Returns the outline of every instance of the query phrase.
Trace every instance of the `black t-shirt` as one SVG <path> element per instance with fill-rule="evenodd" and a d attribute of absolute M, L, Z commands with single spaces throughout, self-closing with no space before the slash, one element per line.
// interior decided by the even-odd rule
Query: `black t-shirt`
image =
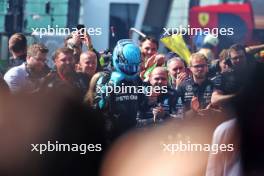
<path fill-rule="evenodd" d="M 241 79 L 238 77 L 237 73 L 233 70 L 231 71 L 225 72 L 219 75 L 218 74 L 218 79 L 219 83 L 217 85 L 216 83 L 215 89 L 219 90 L 224 94 L 232 94 L 238 92 L 242 85 Z"/>
<path fill-rule="evenodd" d="M 177 91 L 178 96 L 182 98 L 184 106 L 184 110 L 187 111 L 191 109 L 191 101 L 193 96 L 199 97 L 198 98 L 198 100 L 200 104 L 200 108 L 202 109 L 207 107 L 206 106 L 211 102 L 211 99 L 212 93 L 214 89 L 214 83 L 207 79 L 200 85 L 194 82 L 193 78 L 190 78 L 182 83 L 178 88 Z"/>
<path fill-rule="evenodd" d="M 74 74 L 71 82 L 62 80 L 59 76 L 56 71 L 51 71 L 47 76 L 43 78 L 40 88 L 41 90 L 54 91 L 58 92 L 62 94 L 66 94 L 70 95 L 70 94 L 81 100 L 83 99 L 86 92 L 87 92 L 88 86 L 88 79 L 84 79 L 87 77 L 81 73 L 76 73 Z"/>
<path fill-rule="evenodd" d="M 167 88 L 167 93 L 162 93 L 158 96 L 157 97 L 145 96 L 143 101 L 137 114 L 137 118 L 139 122 L 142 119 L 153 119 L 153 113 L 152 111 L 154 107 L 160 106 L 164 109 L 165 113 L 165 117 L 163 118 L 167 118 L 169 115 L 170 114 L 175 112 L 176 99 L 177 99 L 176 91 L 168 87 Z M 149 84 L 148 86 L 150 86 Z"/>
<path fill-rule="evenodd" d="M 238 92 L 246 85 L 250 78 L 252 71 L 254 71 L 256 65 L 256 61 L 247 55 L 247 60 L 246 65 L 242 67 L 238 66 L 240 67 L 233 66 L 231 70 L 222 73 L 217 76 L 217 84 L 215 84 L 215 89 L 220 90 L 224 95 L 233 94 Z"/>

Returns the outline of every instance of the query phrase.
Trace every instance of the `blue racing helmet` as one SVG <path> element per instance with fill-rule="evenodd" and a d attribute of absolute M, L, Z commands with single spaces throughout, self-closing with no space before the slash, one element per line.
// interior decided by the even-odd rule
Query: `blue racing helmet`
<path fill-rule="evenodd" d="M 123 74 L 128 77 L 134 76 L 138 74 L 139 70 L 139 65 L 141 61 L 141 53 L 139 48 L 132 40 L 128 39 L 123 39 L 118 41 L 116 46 L 114 49 L 112 58 L 113 60 L 113 65 L 116 71 L 117 71 Z"/>

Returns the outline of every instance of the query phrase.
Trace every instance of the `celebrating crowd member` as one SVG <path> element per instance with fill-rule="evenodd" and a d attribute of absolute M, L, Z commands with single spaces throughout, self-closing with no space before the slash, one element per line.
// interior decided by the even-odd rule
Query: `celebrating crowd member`
<path fill-rule="evenodd" d="M 221 74 L 224 74 L 222 73 L 230 71 L 230 63 L 228 63 L 228 59 L 229 55 L 228 56 L 228 51 L 227 49 L 223 49 L 220 53 L 219 55 L 219 59 L 213 61 L 209 66 L 209 71 L 208 75 L 215 86 L 220 86 L 221 82 Z"/>
<path fill-rule="evenodd" d="M 191 55 L 190 65 L 190 69 L 192 73 L 192 77 L 190 79 L 186 80 L 178 87 L 177 92 L 180 97 L 182 97 L 185 107 L 185 111 L 187 111 L 191 109 L 196 112 L 200 111 L 198 110 L 204 109 L 209 105 L 211 101 L 211 97 L 214 87 L 213 88 L 213 83 L 209 80 L 207 76 L 208 70 L 208 66 L 206 57 L 203 54 L 199 53 L 195 53 Z"/>
<path fill-rule="evenodd" d="M 142 38 L 142 40 L 140 42 L 140 48 L 142 56 L 142 60 L 144 64 L 146 60 L 152 56 L 157 53 L 158 47 L 158 42 L 155 38 L 151 37 L 145 37 L 147 38 Z"/>
<path fill-rule="evenodd" d="M 105 143 L 111 146 L 121 136 L 132 130 L 147 131 L 158 130 L 168 124 L 179 129 L 189 125 L 192 130 L 196 132 L 193 127 L 198 121 L 203 123 L 204 127 L 210 124 L 213 130 L 227 115 L 221 111 L 228 108 L 245 113 L 248 117 L 252 114 L 253 120 L 238 119 L 244 115 L 239 112 L 237 120 L 228 121 L 216 129 L 212 143 L 220 145 L 233 137 L 233 129 L 237 134 L 237 125 L 241 125 L 243 134 L 247 133 L 246 128 L 250 127 L 249 134 L 256 137 L 253 126 L 260 128 L 258 124 L 262 106 L 261 91 L 261 74 L 263 70 L 253 59 L 248 57 L 249 53 L 258 51 L 264 46 L 244 48 L 241 44 L 236 44 L 221 52 L 218 60 L 212 55 L 217 44 L 215 40 L 209 41 L 203 49 L 207 49 L 206 56 L 198 51 L 190 55 L 190 66 L 186 64 L 184 60 L 175 53 L 158 53 L 158 41 L 151 37 L 143 38 L 139 46 L 129 39 L 122 39 L 118 41 L 113 53 L 109 51 L 100 53 L 102 57 L 111 58 L 105 70 L 98 67 L 101 64 L 106 66 L 93 47 L 90 36 L 86 33 L 82 33 L 80 29 L 65 40 L 65 47 L 57 49 L 53 57 L 55 70 L 50 71 L 45 63 L 48 50 L 43 44 L 33 44 L 25 51 L 27 45 L 25 37 L 21 34 L 14 34 L 9 41 L 9 48 L 13 58 L 10 62 L 10 68 L 2 79 L 0 75 L 0 96 L 3 97 L 0 102 L 1 106 L 8 107 L 8 111 L 0 111 L 0 125 L 5 123 L 2 116 L 8 114 L 13 105 L 22 105 L 24 96 L 29 98 L 29 104 L 24 103 L 26 110 L 32 108 L 33 115 L 42 120 L 45 115 L 52 119 L 58 115 L 60 119 L 54 123 L 56 129 L 63 128 L 57 139 L 66 139 L 67 143 L 80 142 L 96 142 L 100 133 L 100 143 Z M 239 168 L 240 157 L 238 153 L 232 153 L 223 160 L 221 154 L 209 157 L 207 175 L 222 175 L 223 169 L 229 173 L 238 173 L 231 170 Z M 67 175 L 74 175 L 74 170 L 79 168 L 79 163 L 82 163 L 81 168 L 87 173 L 86 162 L 80 161 L 79 155 L 71 154 L 62 155 L 55 153 L 49 155 L 54 162 L 60 161 L 60 167 L 51 166 L 53 170 L 61 171 Z M 249 94 L 246 100 L 250 100 L 250 106 L 244 105 L 240 110 L 230 105 L 235 101 L 239 101 L 241 94 Z M 97 161 L 93 166 L 97 171 L 101 154 L 94 156 Z M 235 117 L 236 113 L 228 110 L 228 117 Z M 210 139 L 214 131 L 210 129 L 206 138 Z M 245 92 L 244 86 L 249 84 L 254 85 Z M 20 117 L 20 114 L 15 111 L 11 117 Z M 219 161 L 217 157 L 228 164 L 218 165 Z M 167 130 L 165 135 L 168 139 L 172 137 Z M 82 51 L 83 44 L 87 46 L 88 51 Z M 253 98 L 249 92 L 255 89 L 259 91 L 253 93 Z M 220 107 L 217 112 L 212 110 L 215 106 Z M 0 150 L 4 154 L 8 149 L 7 144 L 4 150 Z M 254 78 L 260 82 L 256 86 Z M 202 166 L 204 170 L 199 171 L 205 173 L 206 167 Z M 251 73 L 255 73 L 255 77 L 250 77 Z M 143 126 L 143 130 L 134 128 Z M 26 92 L 27 94 L 18 94 L 18 92 Z M 203 153 L 206 158 L 209 152 Z M 188 117 L 202 117 L 204 118 L 188 118 Z M 64 162 L 64 156 L 69 156 Z M 256 146 L 252 149 L 261 149 Z M 59 156 L 58 161 L 53 159 Z M 177 133 L 177 138 L 182 135 Z M 239 146 L 240 141 L 235 141 Z M 9 101 L 5 106 L 5 100 Z M 210 145 L 211 141 L 205 141 Z M 72 165 L 73 161 L 79 161 Z M 38 112 L 42 115 L 37 117 Z M 48 173 L 52 172 L 45 169 Z M 251 142 L 255 142 L 247 138 Z"/>
<path fill-rule="evenodd" d="M 87 103 L 88 106 L 94 109 L 99 109 L 98 104 L 96 102 L 96 98 L 98 98 L 97 94 L 98 94 L 96 87 L 97 89 L 97 81 L 102 77 L 107 77 L 106 72 L 98 72 L 94 74 L 89 83 L 89 87 L 84 99 L 84 102 Z"/>
<path fill-rule="evenodd" d="M 212 99 L 212 103 L 215 104 L 220 105 L 225 102 L 231 98 L 237 93 L 238 93 L 243 86 L 248 80 L 249 73 L 252 71 L 252 68 L 254 64 L 246 58 L 246 54 L 245 49 L 243 46 L 236 44 L 231 46 L 228 52 L 228 56 L 229 56 L 228 60 L 226 61 L 229 66 L 230 64 L 231 70 L 232 71 L 224 72 L 221 76 L 221 82 L 220 86 L 216 87 L 215 91 L 213 92 Z"/>
<path fill-rule="evenodd" d="M 45 45 L 39 44 L 33 44 L 28 48 L 26 61 L 22 65 L 16 66 L 10 69 L 4 76 L 4 78 L 7 83 L 9 87 L 11 92 L 15 93 L 16 92 L 24 91 L 26 92 L 30 92 L 34 91 L 39 88 L 40 80 L 40 79 L 48 73 L 48 71 L 47 67 L 45 63 L 48 50 Z"/>
<path fill-rule="evenodd" d="M 77 67 L 77 72 L 80 72 L 86 75 L 88 80 L 90 80 L 92 76 L 96 73 L 97 65 L 97 58 L 96 54 L 92 51 L 88 51 L 83 53 L 80 55 L 80 60 Z"/>
<path fill-rule="evenodd" d="M 167 62 L 167 67 L 169 74 L 169 83 L 172 89 L 177 89 L 180 84 L 186 79 L 188 78 L 188 74 L 184 62 L 181 58 L 177 57 L 171 57 Z"/>
<path fill-rule="evenodd" d="M 153 69 L 156 66 L 161 66 L 164 64 L 165 60 L 165 59 L 164 55 L 160 54 L 159 55 L 157 51 L 158 49 L 158 42 L 155 38 L 151 37 L 146 37 L 141 39 L 140 43 L 141 57 L 140 76 L 142 80 L 148 78 L 149 74 Z"/>
<path fill-rule="evenodd" d="M 88 87 L 87 79 L 85 79 L 83 74 L 75 72 L 75 64 L 73 54 L 73 50 L 72 50 L 68 48 L 60 48 L 56 50 L 54 57 L 54 62 L 56 69 L 57 70 L 53 71 L 46 76 L 42 84 L 42 88 L 55 89 L 59 91 L 69 91 L 68 93 L 76 95 L 78 97 L 83 98 L 88 88 L 87 85 Z"/>
<path fill-rule="evenodd" d="M 175 103 L 176 98 L 175 91 L 169 89 L 168 84 L 168 72 L 165 67 L 156 67 L 150 74 L 149 82 L 145 85 L 149 87 L 147 88 L 152 88 L 152 93 L 151 91 L 150 95 L 145 96 L 145 100 L 141 107 L 140 107 L 138 112 L 137 115 L 138 127 L 147 126 L 147 125 L 161 122 L 167 118 L 168 118 L 170 114 Z"/>

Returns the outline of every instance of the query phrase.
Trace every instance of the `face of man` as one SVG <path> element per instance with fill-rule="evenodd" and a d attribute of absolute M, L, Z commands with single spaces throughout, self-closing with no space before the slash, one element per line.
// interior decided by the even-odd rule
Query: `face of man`
<path fill-rule="evenodd" d="M 230 53 L 230 57 L 232 64 L 235 68 L 242 67 L 244 66 L 246 61 L 246 57 L 244 51 L 240 50 L 239 51 L 233 50 L 231 50 Z"/>
<path fill-rule="evenodd" d="M 220 61 L 219 64 L 219 65 L 221 69 L 221 73 L 228 71 L 229 68 L 227 64 L 225 63 L 226 61 L 224 59 Z"/>
<path fill-rule="evenodd" d="M 155 68 L 150 75 L 150 76 L 149 80 L 151 85 L 154 86 L 167 86 L 168 82 L 167 80 L 168 76 L 166 71 L 162 68 Z"/>
<path fill-rule="evenodd" d="M 178 74 L 185 71 L 185 68 L 184 63 L 178 60 L 173 60 L 175 61 L 171 61 L 168 66 L 169 75 L 174 78 L 176 79 Z"/>
<path fill-rule="evenodd" d="M 33 73 L 37 74 L 42 72 L 45 65 L 46 57 L 47 57 L 47 53 L 43 53 L 39 52 L 34 56 L 28 56 L 27 59 L 27 64 L 30 69 Z"/>
<path fill-rule="evenodd" d="M 70 76 L 74 74 L 74 59 L 72 54 L 70 53 L 60 53 L 55 59 L 55 65 L 57 69 L 58 72 L 64 76 L 66 76 L 64 77 Z"/>
<path fill-rule="evenodd" d="M 97 56 L 93 53 L 83 53 L 82 55 L 81 53 L 80 59 L 79 66 L 80 64 L 81 72 L 86 74 L 90 76 L 94 75 L 96 71 L 97 63 Z"/>
<path fill-rule="evenodd" d="M 145 40 L 141 45 L 141 50 L 142 56 L 145 60 L 146 59 L 152 56 L 152 55 L 157 53 L 157 49 L 158 49 L 156 44 L 155 43 L 150 41 L 151 40 Z"/>
<path fill-rule="evenodd" d="M 196 57 L 191 60 L 191 71 L 193 75 L 194 78 L 199 79 L 205 79 L 208 71 L 208 66 L 205 59 L 197 57 Z"/>

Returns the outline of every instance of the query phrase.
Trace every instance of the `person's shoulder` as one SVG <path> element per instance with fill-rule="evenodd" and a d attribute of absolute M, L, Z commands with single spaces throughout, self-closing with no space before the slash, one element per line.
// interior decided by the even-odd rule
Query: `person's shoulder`
<path fill-rule="evenodd" d="M 234 69 L 230 69 L 226 71 L 224 71 L 224 72 L 219 75 L 223 77 L 228 76 L 236 74 L 235 73 Z"/>
<path fill-rule="evenodd" d="M 150 82 L 148 81 L 142 81 L 142 86 L 146 87 L 151 86 Z"/>
<path fill-rule="evenodd" d="M 182 88 L 188 86 L 188 85 L 192 85 L 194 82 L 192 78 L 190 77 L 189 77 L 184 80 L 183 81 L 183 82 L 178 86 Z"/>
<path fill-rule="evenodd" d="M 56 80 L 58 80 L 57 72 L 53 70 L 54 71 L 50 71 L 46 76 L 44 76 L 41 80 L 42 85 L 47 85 L 55 81 Z"/>
<path fill-rule="evenodd" d="M 206 80 L 206 84 L 209 85 L 215 86 L 214 85 L 214 81 L 212 79 L 208 78 Z"/>
<path fill-rule="evenodd" d="M 90 76 L 87 75 L 87 74 L 80 72 L 76 72 L 76 78 L 79 79 L 87 81 L 90 80 Z"/>
<path fill-rule="evenodd" d="M 167 85 L 166 92 L 167 93 L 162 93 L 163 95 L 171 100 L 175 100 L 175 102 L 178 97 L 178 93 L 175 89 L 171 88 L 168 86 Z"/>
<path fill-rule="evenodd" d="M 255 70 L 256 72 L 260 72 L 263 73 L 264 71 L 264 63 L 262 62 L 256 62 L 255 65 Z"/>
<path fill-rule="evenodd" d="M 227 141 L 229 137 L 237 127 L 237 120 L 235 119 L 231 119 L 222 123 L 218 126 L 217 127 L 214 132 L 214 137 L 216 141 L 221 142 Z"/>
<path fill-rule="evenodd" d="M 25 64 L 21 64 L 21 65 L 13 67 L 6 72 L 4 76 L 5 79 L 5 77 L 14 76 L 21 76 L 26 73 L 26 69 Z"/>

